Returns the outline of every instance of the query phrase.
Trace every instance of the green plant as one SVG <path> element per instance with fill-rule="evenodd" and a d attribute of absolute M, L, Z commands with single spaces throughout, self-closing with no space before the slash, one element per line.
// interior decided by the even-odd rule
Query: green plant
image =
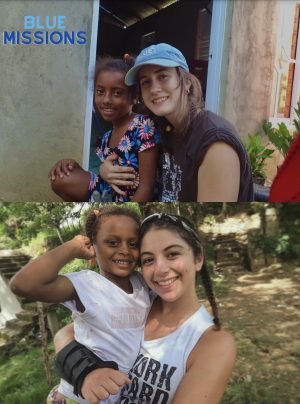
<path fill-rule="evenodd" d="M 253 381 L 249 378 L 251 380 L 246 380 L 236 383 L 229 385 L 221 402 L 221 404 L 271 404 L 278 403 L 275 393 L 274 393 L 264 386 L 261 386 L 257 381 Z"/>
<path fill-rule="evenodd" d="M 255 178 L 264 180 L 266 178 L 266 174 L 264 168 L 265 160 L 273 154 L 274 150 L 269 149 L 267 145 L 263 144 L 262 138 L 260 132 L 258 132 L 253 135 L 248 134 L 248 140 L 245 145 L 249 158 L 251 166 L 253 177 Z"/>
<path fill-rule="evenodd" d="M 300 358 L 300 346 L 296 346 L 292 353 L 290 354 L 295 357 Z"/>
<path fill-rule="evenodd" d="M 294 136 L 290 134 L 290 133 L 285 123 L 280 123 L 277 128 L 273 128 L 271 123 L 265 120 L 264 120 L 262 124 L 262 128 L 264 132 L 267 136 L 269 140 L 281 154 L 285 157 L 293 140 L 294 140 Z"/>
<path fill-rule="evenodd" d="M 296 113 L 298 119 L 294 119 L 293 122 L 294 126 L 296 130 L 296 131 L 295 135 L 299 133 L 300 131 L 300 104 L 298 101 L 297 106 L 297 108 L 294 108 L 295 113 Z"/>

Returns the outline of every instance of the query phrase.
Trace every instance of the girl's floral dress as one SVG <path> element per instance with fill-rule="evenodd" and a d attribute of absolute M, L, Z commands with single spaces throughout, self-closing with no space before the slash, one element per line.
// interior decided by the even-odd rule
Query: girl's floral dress
<path fill-rule="evenodd" d="M 112 133 L 112 129 L 105 133 L 102 138 L 100 146 L 96 148 L 96 153 L 100 159 L 101 164 L 110 155 L 114 153 L 119 156 L 115 163 L 121 166 L 129 166 L 134 168 L 136 176 L 133 186 L 119 186 L 127 195 L 119 195 L 113 191 L 110 185 L 103 180 L 100 176 L 91 172 L 89 188 L 89 202 L 99 202 L 97 201 L 107 202 L 111 201 L 118 202 L 126 202 L 131 200 L 131 198 L 135 193 L 139 185 L 139 153 L 151 148 L 160 143 L 160 137 L 150 117 L 141 114 L 137 114 L 132 121 L 116 147 L 110 148 L 108 145 Z"/>

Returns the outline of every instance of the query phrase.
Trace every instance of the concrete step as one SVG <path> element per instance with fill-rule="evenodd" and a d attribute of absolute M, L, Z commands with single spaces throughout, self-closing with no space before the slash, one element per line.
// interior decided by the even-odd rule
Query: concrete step
<path fill-rule="evenodd" d="M 225 242 L 227 241 L 231 241 L 236 242 L 236 238 L 235 234 L 231 236 L 227 235 L 223 235 L 215 237 L 214 240 L 215 243 L 221 243 L 225 241 Z"/>
<path fill-rule="evenodd" d="M 219 266 L 227 267 L 230 266 L 243 265 L 242 260 L 231 260 L 225 261 L 221 260 L 223 261 L 217 261 L 216 265 Z"/>
<path fill-rule="evenodd" d="M 6 265 L 13 264 L 19 266 L 25 265 L 30 259 L 30 257 L 28 256 L 12 256 L 8 257 L 0 257 L 0 268 Z"/>
<path fill-rule="evenodd" d="M 23 302 L 21 301 L 22 308 L 26 311 L 28 310 L 29 311 L 37 312 L 37 306 L 36 302 L 30 301 L 27 298 L 27 301 L 24 300 Z M 21 299 L 21 297 L 20 299 L 19 297 L 19 302 Z M 22 299 L 26 299 L 24 298 L 22 298 Z"/>
<path fill-rule="evenodd" d="M 9 329 L 15 330 L 20 332 L 29 326 L 32 326 L 32 322 L 31 321 L 27 321 L 16 318 L 17 319 L 13 319 L 6 321 L 6 328 Z"/>
<path fill-rule="evenodd" d="M 216 251 L 237 251 L 241 250 L 241 248 L 239 244 L 229 244 L 226 246 L 225 247 L 222 243 L 222 245 L 218 244 L 220 245 L 216 245 L 216 248 L 215 246 Z"/>
<path fill-rule="evenodd" d="M 242 256 L 217 256 L 217 257 L 216 261 L 219 262 L 238 262 L 242 260 L 243 259 Z"/>
<path fill-rule="evenodd" d="M 36 301 L 33 300 L 29 298 L 25 297 L 18 297 L 20 296 L 17 297 L 23 309 L 25 309 L 32 310 L 29 308 L 24 307 L 25 304 L 30 303 L 34 303 L 36 306 Z"/>
<path fill-rule="evenodd" d="M 36 318 L 37 320 L 38 315 L 36 311 L 30 310 L 24 310 L 16 314 L 16 317 L 20 320 L 28 322 L 33 322 Z"/>
<path fill-rule="evenodd" d="M 226 251 L 219 252 L 218 250 L 217 254 L 216 254 L 218 259 L 222 259 L 225 258 L 225 259 L 229 257 L 234 258 L 240 258 L 242 255 L 240 251 Z"/>
<path fill-rule="evenodd" d="M 234 271 L 235 272 L 245 272 L 247 269 L 242 265 L 241 264 L 237 265 L 221 265 L 217 264 L 215 268 L 215 271 L 218 272 L 225 272 L 225 273 Z"/>
<path fill-rule="evenodd" d="M 6 328 L 0 328 L 0 338 L 6 341 L 9 341 L 16 337 L 20 335 L 20 334 L 19 330 L 16 330 L 8 328 L 4 327 Z"/>
<path fill-rule="evenodd" d="M 14 343 L 10 341 L 5 340 L 4 338 L 0 338 L 0 354 L 4 354 L 6 353 L 13 347 Z"/>

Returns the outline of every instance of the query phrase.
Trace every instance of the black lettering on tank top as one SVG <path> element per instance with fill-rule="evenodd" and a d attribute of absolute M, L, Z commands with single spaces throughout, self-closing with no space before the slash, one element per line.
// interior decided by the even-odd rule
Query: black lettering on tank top
<path fill-rule="evenodd" d="M 151 404 L 165 404 L 167 403 L 169 398 L 169 394 L 166 392 L 160 389 L 157 389 L 155 394 L 151 402 Z"/>
<path fill-rule="evenodd" d="M 142 402 L 149 403 L 151 402 L 151 398 L 153 393 L 153 388 L 148 384 L 144 382 L 143 382 L 141 391 L 139 397 L 139 398 Z"/>
<path fill-rule="evenodd" d="M 166 404 L 169 399 L 169 393 L 171 390 L 171 379 L 177 368 L 164 363 L 163 364 L 158 361 L 140 354 L 137 359 L 131 371 L 129 376 L 132 381 L 132 385 L 127 385 L 122 389 L 119 404 L 142 404 L 146 403 L 157 404 Z"/>
<path fill-rule="evenodd" d="M 176 369 L 176 367 L 171 366 L 169 370 L 168 371 L 169 366 L 167 364 L 163 364 L 163 368 L 159 378 L 158 387 L 162 388 L 164 383 L 165 383 L 165 389 L 169 391 L 170 391 L 170 380 Z"/>
<path fill-rule="evenodd" d="M 138 377 L 142 377 L 143 374 L 145 370 L 147 362 L 149 361 L 149 358 L 145 357 L 142 356 L 144 355 L 139 355 L 135 363 L 131 372 L 135 374 Z"/>
<path fill-rule="evenodd" d="M 139 387 L 138 380 L 138 378 L 137 377 L 133 377 L 135 378 L 131 379 L 132 383 L 130 385 L 126 385 L 126 388 L 129 396 L 133 395 L 135 398 L 137 395 Z"/>
<path fill-rule="evenodd" d="M 157 361 L 153 359 L 150 359 L 149 363 L 146 370 L 144 378 L 147 382 L 151 376 L 151 380 L 149 381 L 153 386 L 156 382 L 157 378 L 159 369 L 161 368 L 161 364 Z"/>

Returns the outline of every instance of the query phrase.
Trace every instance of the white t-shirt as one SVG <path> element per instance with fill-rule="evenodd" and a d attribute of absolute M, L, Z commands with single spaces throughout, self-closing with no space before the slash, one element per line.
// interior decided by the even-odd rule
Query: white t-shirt
<path fill-rule="evenodd" d="M 140 272 L 134 272 L 129 276 L 133 289 L 133 294 L 128 294 L 116 285 L 98 273 L 88 270 L 78 272 L 65 275 L 70 279 L 81 301 L 85 308 L 84 312 L 78 312 L 75 301 L 69 301 L 62 303 L 72 311 L 72 317 L 74 322 L 75 338 L 78 342 L 86 346 L 103 360 L 117 362 L 120 371 L 127 373 L 132 367 L 138 355 L 143 335 L 145 324 L 151 305 L 148 288 Z M 87 401 L 77 397 L 73 393 L 73 387 L 62 379 L 58 392 L 81 403 L 87 403 Z M 100 403 L 117 403 L 119 394 L 110 397 Z"/>
<path fill-rule="evenodd" d="M 130 373 L 132 384 L 124 387 L 121 393 L 119 404 L 139 404 L 143 403 L 160 404 L 171 404 L 178 387 L 186 372 L 186 363 L 190 353 L 195 346 L 202 335 L 209 327 L 213 325 L 212 317 L 209 315 L 204 306 L 202 306 L 178 328 L 167 336 L 147 341 L 143 339 L 139 355 Z"/>

